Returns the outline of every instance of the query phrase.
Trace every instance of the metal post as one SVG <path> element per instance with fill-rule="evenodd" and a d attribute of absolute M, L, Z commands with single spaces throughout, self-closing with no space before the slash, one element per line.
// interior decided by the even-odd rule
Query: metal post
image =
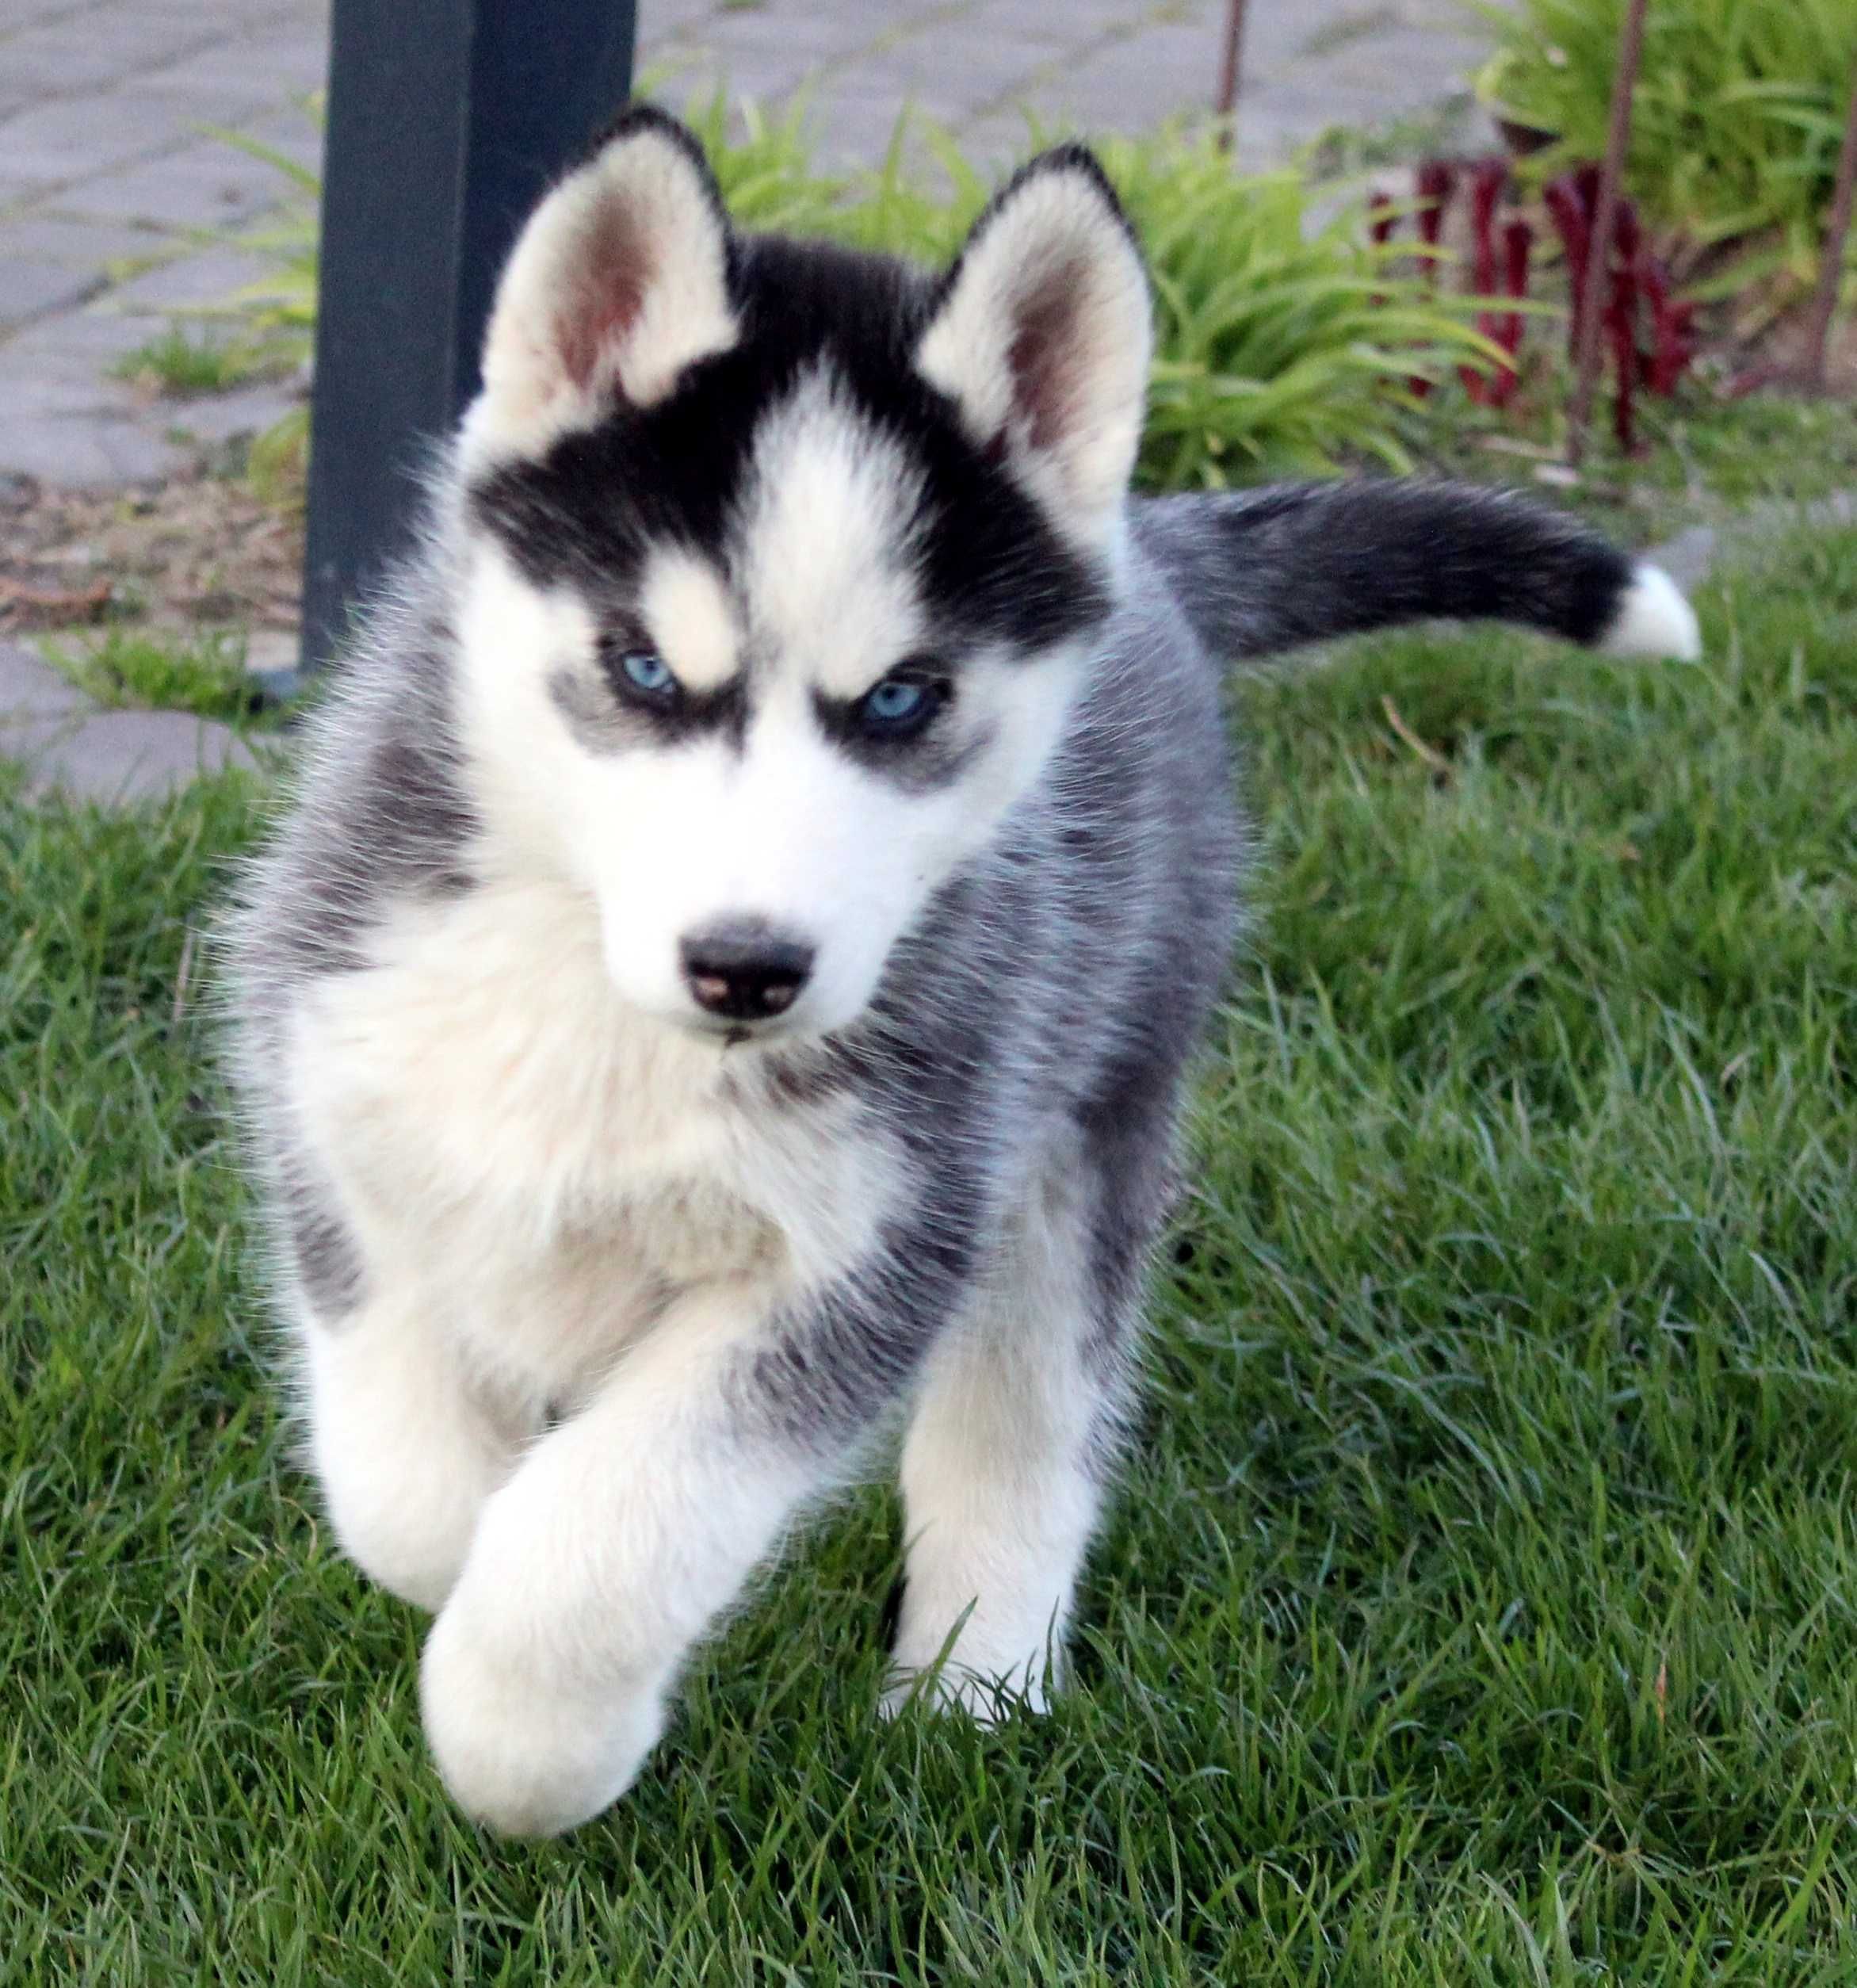
<path fill-rule="evenodd" d="M 1240 89 L 1241 51 L 1247 0 L 1228 0 L 1222 40 L 1221 67 L 1215 107 L 1218 125 L 1217 142 L 1221 150 L 1230 150 L 1233 140 L 1236 103 Z"/>
<path fill-rule="evenodd" d="M 449 430 L 477 386 L 478 351 L 498 270 L 520 221 L 548 183 L 624 103 L 631 88 L 635 0 L 334 0 L 320 243 L 319 291 L 311 446 L 302 655 L 306 670 L 327 660 L 342 640 L 351 610 L 404 543 L 426 451 Z"/>
<path fill-rule="evenodd" d="M 1577 469 L 1582 460 L 1599 365 L 1599 332 L 1607 304 L 1619 194 L 1630 134 L 1632 105 L 1641 56 L 1646 0 L 1627 0 L 1620 36 L 1619 52 L 1611 103 L 1607 148 L 1597 197 L 1584 290 L 1576 323 L 1576 379 L 1568 419 L 1567 462 Z"/>
<path fill-rule="evenodd" d="M 1854 189 L 1857 189 L 1857 62 L 1852 63 L 1845 128 L 1835 178 L 1833 199 L 1825 240 L 1821 274 L 1808 325 L 1803 382 L 1809 393 L 1825 394 L 1829 333 L 1841 285 L 1846 245 L 1852 221 Z"/>

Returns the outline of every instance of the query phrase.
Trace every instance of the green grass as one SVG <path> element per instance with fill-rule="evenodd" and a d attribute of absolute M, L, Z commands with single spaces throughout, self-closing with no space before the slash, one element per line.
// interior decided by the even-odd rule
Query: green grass
<path fill-rule="evenodd" d="M 1645 454 L 1626 461 L 1612 442 L 1609 407 L 1601 403 L 1591 433 L 1591 448 L 1578 487 L 1538 491 L 1572 505 L 1612 533 L 1640 545 L 1656 542 L 1695 524 L 1709 524 L 1737 533 L 1752 519 L 1857 490 L 1857 426 L 1847 403 L 1767 394 L 1723 400 L 1708 381 L 1691 380 L 1670 400 L 1641 396 L 1637 410 Z M 1511 486 L 1529 484 L 1534 464 L 1515 445 L 1553 466 L 1565 453 L 1568 371 L 1560 356 L 1537 350 L 1517 401 L 1504 411 L 1475 407 L 1452 382 L 1419 411 L 1402 415 L 1398 433 L 1408 453 L 1426 472 Z"/>
<path fill-rule="evenodd" d="M 228 341 L 204 336 L 194 337 L 177 325 L 162 335 L 124 354 L 111 369 L 116 377 L 138 384 L 145 383 L 166 396 L 184 399 L 222 392 L 281 369 L 277 356 L 246 339 Z"/>
<path fill-rule="evenodd" d="M 421 1752 L 414 1687 L 419 1619 L 361 1584 L 331 1551 L 271 1387 L 246 1202 L 215 1107 L 196 931 L 258 809 L 231 780 L 124 820 L 0 805 L 0 1372 L 6 1446 L 0 1569 L 0 1948 L 11 1983 L 1018 1983 L 1842 1984 L 1857 1978 L 1857 533 L 1795 533 L 1705 592 L 1702 666 L 1618 665 L 1510 638 L 1390 640 L 1236 697 L 1267 851 L 1254 939 L 1199 1088 L 1198 1183 L 1156 1294 L 1154 1405 L 1087 1591 L 1076 1684 L 1049 1719 L 996 1732 L 872 1717 L 899 1521 L 887 1494 L 864 1493 L 802 1543 L 696 1668 L 670 1738 L 625 1805 L 567 1841 L 524 1848 L 482 1838 L 447 1808 Z M 1445 769 L 1398 737 L 1385 697 Z"/>
<path fill-rule="evenodd" d="M 243 638 L 205 629 L 188 636 L 117 627 L 75 645 L 47 640 L 41 644 L 47 659 L 78 686 L 108 705 L 188 710 L 202 717 L 235 722 L 251 717 L 257 708 L 253 685 L 246 669 Z"/>

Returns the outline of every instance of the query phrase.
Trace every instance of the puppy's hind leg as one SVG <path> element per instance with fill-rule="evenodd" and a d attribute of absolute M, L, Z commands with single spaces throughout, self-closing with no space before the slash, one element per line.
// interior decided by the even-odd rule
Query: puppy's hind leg
<path fill-rule="evenodd" d="M 1099 1195 L 1093 1168 L 1076 1152 L 1054 1159 L 1033 1186 L 994 1271 L 969 1313 L 934 1348 L 905 1443 L 901 1469 L 907 1543 L 906 1577 L 886 1710 L 896 1711 L 932 1672 L 934 1699 L 990 1720 L 1014 1699 L 1039 1710 L 1061 1675 L 1063 1641 L 1082 1561 L 1098 1520 L 1125 1377 L 1125 1341 L 1133 1329 L 1133 1279 L 1104 1279 L 1091 1216 Z"/>

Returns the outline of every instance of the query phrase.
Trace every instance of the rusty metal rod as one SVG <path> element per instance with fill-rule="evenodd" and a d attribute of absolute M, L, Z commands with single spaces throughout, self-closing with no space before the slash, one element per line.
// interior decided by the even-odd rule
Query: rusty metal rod
<path fill-rule="evenodd" d="M 1217 143 L 1221 150 L 1229 151 L 1232 144 L 1236 107 L 1240 83 L 1240 65 L 1247 0 L 1228 0 L 1215 110 L 1218 122 Z"/>
<path fill-rule="evenodd" d="M 1606 152 L 1603 165 L 1584 287 L 1577 321 L 1576 380 L 1568 418 L 1567 459 L 1569 467 L 1578 468 L 1583 457 L 1601 357 L 1600 333 L 1611 270 L 1613 238 L 1626 153 L 1629 142 L 1633 99 L 1641 62 L 1647 0 L 1629 0 L 1621 29 L 1618 63 L 1613 86 Z"/>
<path fill-rule="evenodd" d="M 1854 186 L 1857 188 L 1857 60 L 1853 62 L 1846 123 L 1835 181 L 1833 198 L 1823 251 L 1823 262 L 1808 330 L 1803 381 L 1807 392 L 1821 396 L 1826 390 L 1828 338 L 1841 287 L 1845 247 L 1852 220 Z"/>

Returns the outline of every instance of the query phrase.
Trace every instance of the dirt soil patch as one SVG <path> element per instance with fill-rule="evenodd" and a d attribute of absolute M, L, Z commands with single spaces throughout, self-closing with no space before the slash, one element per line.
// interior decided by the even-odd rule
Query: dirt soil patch
<path fill-rule="evenodd" d="M 0 634 L 132 620 L 154 628 L 293 630 L 299 620 L 303 548 L 301 522 L 261 503 L 242 482 L 200 470 L 162 482 L 102 493 L 51 489 L 26 476 L 0 478 Z"/>

